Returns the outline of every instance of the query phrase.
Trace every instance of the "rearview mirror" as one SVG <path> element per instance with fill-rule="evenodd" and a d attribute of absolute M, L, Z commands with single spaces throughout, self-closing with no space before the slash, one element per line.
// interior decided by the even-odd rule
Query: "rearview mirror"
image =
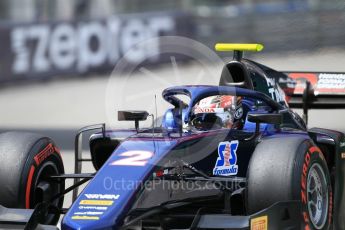
<path fill-rule="evenodd" d="M 283 119 L 283 118 L 282 114 L 262 113 L 256 113 L 258 114 L 253 113 L 252 114 L 248 114 L 248 121 L 256 123 L 255 132 L 252 136 L 246 139 L 248 141 L 255 139 L 259 134 L 260 132 L 260 123 L 272 124 L 279 125 L 282 123 Z"/>
<path fill-rule="evenodd" d="M 281 124 L 283 119 L 282 114 L 263 114 L 257 113 L 259 114 L 248 114 L 248 121 L 256 123 L 261 123 L 274 124 L 278 125 Z"/>
<path fill-rule="evenodd" d="M 139 121 L 143 121 L 146 120 L 149 114 L 148 112 L 144 111 L 135 111 L 129 110 L 127 111 L 118 111 L 118 120 L 121 121 L 135 121 L 135 128 L 138 132 L 139 126 Z"/>
<path fill-rule="evenodd" d="M 127 111 L 118 111 L 118 120 L 121 121 L 141 121 L 146 120 L 148 115 L 149 115 L 148 112 L 144 111 L 135 111 L 129 110 Z"/>

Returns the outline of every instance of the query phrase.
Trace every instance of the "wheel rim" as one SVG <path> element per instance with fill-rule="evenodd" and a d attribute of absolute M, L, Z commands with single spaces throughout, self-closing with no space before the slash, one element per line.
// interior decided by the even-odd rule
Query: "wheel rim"
<path fill-rule="evenodd" d="M 59 185 L 56 183 L 52 183 L 49 179 L 50 176 L 54 176 L 59 175 L 59 172 L 57 168 L 53 163 L 49 162 L 47 164 L 43 165 L 43 167 L 39 170 L 36 183 L 35 190 L 34 195 L 35 193 L 35 200 L 34 198 L 35 203 L 46 202 L 50 202 L 50 200 L 56 193 L 59 189 Z"/>
<path fill-rule="evenodd" d="M 53 182 L 48 178 L 51 176 L 55 175 L 59 175 L 59 171 L 56 165 L 52 162 L 46 162 L 40 169 L 37 174 L 37 178 L 35 183 L 35 187 L 33 195 L 33 199 L 35 206 L 37 203 L 44 202 L 50 202 L 51 198 L 61 190 L 61 185 L 58 183 Z M 45 223 L 49 223 L 50 224 L 55 218 L 55 214 L 49 214 L 46 218 L 46 219 Z M 51 202 L 52 206 L 58 207 L 60 202 L 58 198 L 57 200 Z"/>
<path fill-rule="evenodd" d="M 323 228 L 325 224 L 327 219 L 328 207 L 328 187 L 326 177 L 324 171 L 319 163 L 314 163 L 311 167 L 308 173 L 307 182 L 307 192 L 308 210 L 311 221 L 315 228 L 319 229 Z"/>

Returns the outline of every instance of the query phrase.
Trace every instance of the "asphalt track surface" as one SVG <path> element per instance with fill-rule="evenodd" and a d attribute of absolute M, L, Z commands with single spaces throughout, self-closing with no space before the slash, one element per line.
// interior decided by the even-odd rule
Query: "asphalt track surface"
<path fill-rule="evenodd" d="M 207 66 L 208 71 L 214 71 L 213 76 L 206 74 L 200 74 L 200 68 L 206 68 L 195 63 L 183 64 L 173 62 L 162 67 L 142 69 L 126 80 L 121 76 L 113 76 L 115 83 L 110 89 L 114 91 L 115 98 L 106 98 L 109 93 L 109 76 L 78 77 L 69 79 L 46 81 L 48 82 L 5 87 L 0 89 L 0 130 L 31 130 L 52 137 L 62 150 L 66 172 L 72 174 L 74 160 L 73 153 L 74 135 L 79 128 L 86 125 L 106 122 L 110 127 L 128 127 L 134 125 L 130 123 L 116 123 L 116 109 L 145 109 L 155 114 L 154 94 L 157 95 L 158 114 L 165 110 L 166 106 L 160 96 L 161 89 L 174 85 L 187 84 L 216 84 L 219 80 L 219 72 L 221 68 L 221 64 Z M 278 70 L 321 71 L 332 71 L 345 72 L 345 48 L 337 49 L 333 48 L 304 53 L 283 53 L 267 55 L 263 53 L 252 56 L 253 60 L 260 62 Z M 345 131 L 345 110 L 313 110 L 309 116 L 309 127 L 323 127 Z M 92 164 L 85 164 L 83 172 L 94 172 Z M 71 196 L 66 196 L 65 208 L 71 204 Z M 87 143 L 83 154 L 88 155 Z M 129 96 L 130 100 L 126 100 Z"/>

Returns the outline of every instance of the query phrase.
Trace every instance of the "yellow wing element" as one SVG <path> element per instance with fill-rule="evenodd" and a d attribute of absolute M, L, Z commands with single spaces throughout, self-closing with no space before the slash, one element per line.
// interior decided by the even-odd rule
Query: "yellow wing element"
<path fill-rule="evenodd" d="M 215 50 L 218 51 L 247 51 L 260 52 L 265 47 L 261 44 L 244 44 L 226 43 L 217 43 L 215 46 Z"/>

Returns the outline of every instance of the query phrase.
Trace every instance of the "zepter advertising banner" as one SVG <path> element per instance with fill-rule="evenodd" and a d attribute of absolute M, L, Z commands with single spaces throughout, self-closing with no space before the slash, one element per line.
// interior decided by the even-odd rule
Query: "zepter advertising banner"
<path fill-rule="evenodd" d="M 62 22 L 15 24 L 9 23 L 4 23 L 0 24 L 0 37 L 1 41 L 0 46 L 1 65 L 0 72 L 0 81 L 27 80 L 42 79 L 54 76 L 86 74 L 92 72 L 100 72 L 111 71 L 117 62 L 128 49 L 135 47 L 135 44 L 155 37 L 177 35 L 191 37 L 193 36 L 193 26 L 190 20 L 185 20 L 190 16 L 180 13 L 152 13 L 150 14 L 136 14 L 116 16 L 101 20 Z M 129 64 L 136 65 L 143 62 L 144 65 L 151 65 L 166 62 L 169 57 L 159 56 L 152 57 L 151 53 L 159 53 L 160 44 L 153 44 L 149 47 L 140 47 L 131 55 L 126 57 Z M 182 59 L 186 57 L 176 57 Z"/>

